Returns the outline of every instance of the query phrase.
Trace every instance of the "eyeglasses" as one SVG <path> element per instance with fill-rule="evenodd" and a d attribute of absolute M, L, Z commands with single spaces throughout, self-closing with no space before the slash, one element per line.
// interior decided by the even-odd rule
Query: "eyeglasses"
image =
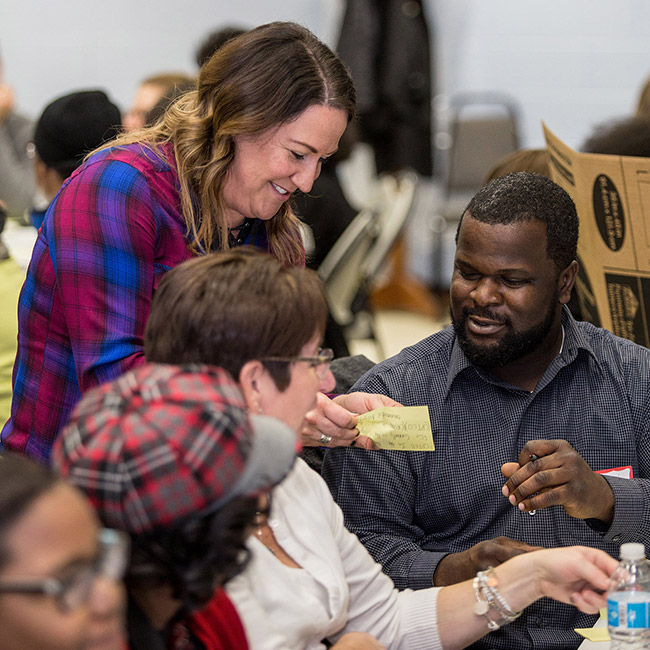
<path fill-rule="evenodd" d="M 0 593 L 40 594 L 50 596 L 55 599 L 60 610 L 65 613 L 75 610 L 88 602 L 95 580 L 101 576 L 117 582 L 121 580 L 127 565 L 129 546 L 129 539 L 124 533 L 111 529 L 101 529 L 99 536 L 99 547 L 96 557 L 81 566 L 75 568 L 74 573 L 64 578 L 50 577 L 39 579 L 20 579 L 0 580 Z"/>
<path fill-rule="evenodd" d="M 334 353 L 332 349 L 328 348 L 321 348 L 316 356 L 302 357 L 266 357 L 261 360 L 264 362 L 275 362 L 284 363 L 305 362 L 315 369 L 318 380 L 322 380 L 326 377 L 330 364 L 334 358 Z"/>

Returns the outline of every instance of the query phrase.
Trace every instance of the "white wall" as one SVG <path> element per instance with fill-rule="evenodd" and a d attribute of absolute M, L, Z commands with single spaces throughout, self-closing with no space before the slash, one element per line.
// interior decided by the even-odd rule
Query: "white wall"
<path fill-rule="evenodd" d="M 650 2 L 641 0 L 426 0 L 436 46 L 439 91 L 449 93 L 461 90 L 502 90 L 515 96 L 523 108 L 524 146 L 542 146 L 541 118 L 567 143 L 578 146 L 595 123 L 632 111 L 643 79 L 650 74 Z M 70 90 L 103 86 L 122 108 L 127 108 L 139 79 L 161 70 L 174 69 L 194 72 L 193 50 L 204 35 L 226 22 L 250 26 L 276 19 L 300 21 L 329 43 L 335 42 L 336 26 L 344 0 L 109 0 L 0 0 L 0 44 L 7 81 L 14 86 L 20 108 L 35 117 L 53 97 Z"/>
<path fill-rule="evenodd" d="M 650 20 L 650 4 L 645 0 L 545 0 L 539 3 L 528 0 L 430 0 L 430 9 L 437 28 L 442 88 L 447 92 L 462 90 L 502 90 L 514 95 L 523 107 L 525 146 L 544 146 L 540 122 L 542 118 L 556 134 L 574 147 L 579 146 L 596 123 L 634 111 L 639 90 L 650 71 L 650 39 L 647 31 Z"/>
<path fill-rule="evenodd" d="M 123 110 L 128 107 L 140 79 L 157 72 L 171 70 L 195 73 L 194 52 L 199 42 L 209 33 L 225 24 L 248 27 L 274 20 L 293 20 L 305 25 L 324 39 L 332 39 L 332 21 L 341 1 L 326 0 L 181 0 L 0 0 L 0 54 L 3 60 L 5 80 L 13 86 L 21 109 L 35 118 L 47 103 L 57 96 L 73 90 L 94 87 L 103 88 Z"/>

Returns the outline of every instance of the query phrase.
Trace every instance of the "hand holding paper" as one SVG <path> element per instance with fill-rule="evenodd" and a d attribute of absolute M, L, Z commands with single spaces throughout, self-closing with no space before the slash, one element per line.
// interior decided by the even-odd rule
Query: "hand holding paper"
<path fill-rule="evenodd" d="M 378 448 L 383 449 L 410 451 L 431 451 L 435 449 L 427 406 L 413 406 L 409 407 L 383 407 L 357 416 L 357 427 L 361 434 L 373 440 Z"/>

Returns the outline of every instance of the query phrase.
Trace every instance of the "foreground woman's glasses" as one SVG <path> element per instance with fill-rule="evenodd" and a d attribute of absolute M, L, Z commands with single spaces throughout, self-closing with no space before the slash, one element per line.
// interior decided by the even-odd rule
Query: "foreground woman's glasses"
<path fill-rule="evenodd" d="M 65 613 L 75 610 L 88 602 L 95 580 L 102 577 L 118 582 L 123 576 L 127 563 L 129 546 L 128 537 L 122 532 L 107 528 L 100 531 L 98 552 L 95 557 L 81 563 L 75 563 L 73 568 L 62 577 L 54 577 L 15 579 L 0 579 L 0 593 L 42 594 L 53 597 L 61 611 Z"/>
<path fill-rule="evenodd" d="M 329 369 L 329 366 L 334 357 L 334 353 L 332 349 L 328 348 L 321 348 L 316 356 L 304 357 L 266 357 L 261 360 L 264 362 L 274 362 L 285 363 L 304 362 L 308 363 L 311 367 L 315 368 L 318 379 L 321 380 L 325 378 Z"/>

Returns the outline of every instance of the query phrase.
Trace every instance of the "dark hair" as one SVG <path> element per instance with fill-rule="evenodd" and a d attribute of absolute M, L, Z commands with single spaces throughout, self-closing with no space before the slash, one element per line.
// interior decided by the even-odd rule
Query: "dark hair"
<path fill-rule="evenodd" d="M 592 133 L 581 147 L 582 151 L 588 153 L 644 157 L 650 157 L 650 116 L 638 116 L 606 122 L 595 127 Z"/>
<path fill-rule="evenodd" d="M 505 175 L 492 181 L 479 190 L 467 206 L 459 224 L 456 234 L 457 241 L 463 217 L 467 214 L 479 221 L 490 224 L 508 224 L 531 220 L 540 221 L 546 225 L 547 255 L 555 264 L 558 271 L 565 269 L 571 262 L 577 259 L 577 245 L 579 228 L 577 212 L 573 200 L 562 188 L 545 176 L 526 172 L 519 172 Z"/>
<path fill-rule="evenodd" d="M 219 366 L 227 370 L 236 381 L 245 362 L 272 356 L 295 356 L 314 335 L 323 333 L 327 315 L 327 307 L 319 278 L 315 272 L 299 267 L 286 267 L 271 255 L 251 250 L 237 250 L 226 253 L 214 253 L 187 261 L 166 274 L 154 296 L 145 333 L 145 355 L 148 361 L 173 364 L 200 363 Z M 284 390 L 290 382 L 290 370 L 287 364 L 265 362 L 279 390 Z"/>
<path fill-rule="evenodd" d="M 195 56 L 196 63 L 199 68 L 210 59 L 212 55 L 228 41 L 246 32 L 244 28 L 231 26 L 227 26 L 212 32 L 201 42 L 196 51 Z"/>
<path fill-rule="evenodd" d="M 66 94 L 55 99 L 46 106 L 34 127 L 33 142 L 37 155 L 47 167 L 54 169 L 63 180 L 69 177 L 75 169 L 81 165 L 87 153 L 115 137 L 121 128 L 121 117 L 119 109 L 102 90 L 83 90 Z"/>
<path fill-rule="evenodd" d="M 57 485 L 60 481 L 57 475 L 49 468 L 20 456 L 8 453 L 4 453 L 0 458 L 0 568 L 10 561 L 10 553 L 5 544 L 5 538 L 19 518 L 29 509 L 33 502 Z"/>
<path fill-rule="evenodd" d="M 181 602 L 184 611 L 189 612 L 202 608 L 213 597 L 216 587 L 220 586 L 242 571 L 248 562 L 249 556 L 245 543 L 258 506 L 256 497 L 239 497 L 226 504 L 217 511 L 201 518 L 193 518 L 175 525 L 171 528 L 157 529 L 150 532 L 131 536 L 131 558 L 125 581 L 128 588 L 148 588 L 166 585 L 171 586 L 174 598 Z"/>

